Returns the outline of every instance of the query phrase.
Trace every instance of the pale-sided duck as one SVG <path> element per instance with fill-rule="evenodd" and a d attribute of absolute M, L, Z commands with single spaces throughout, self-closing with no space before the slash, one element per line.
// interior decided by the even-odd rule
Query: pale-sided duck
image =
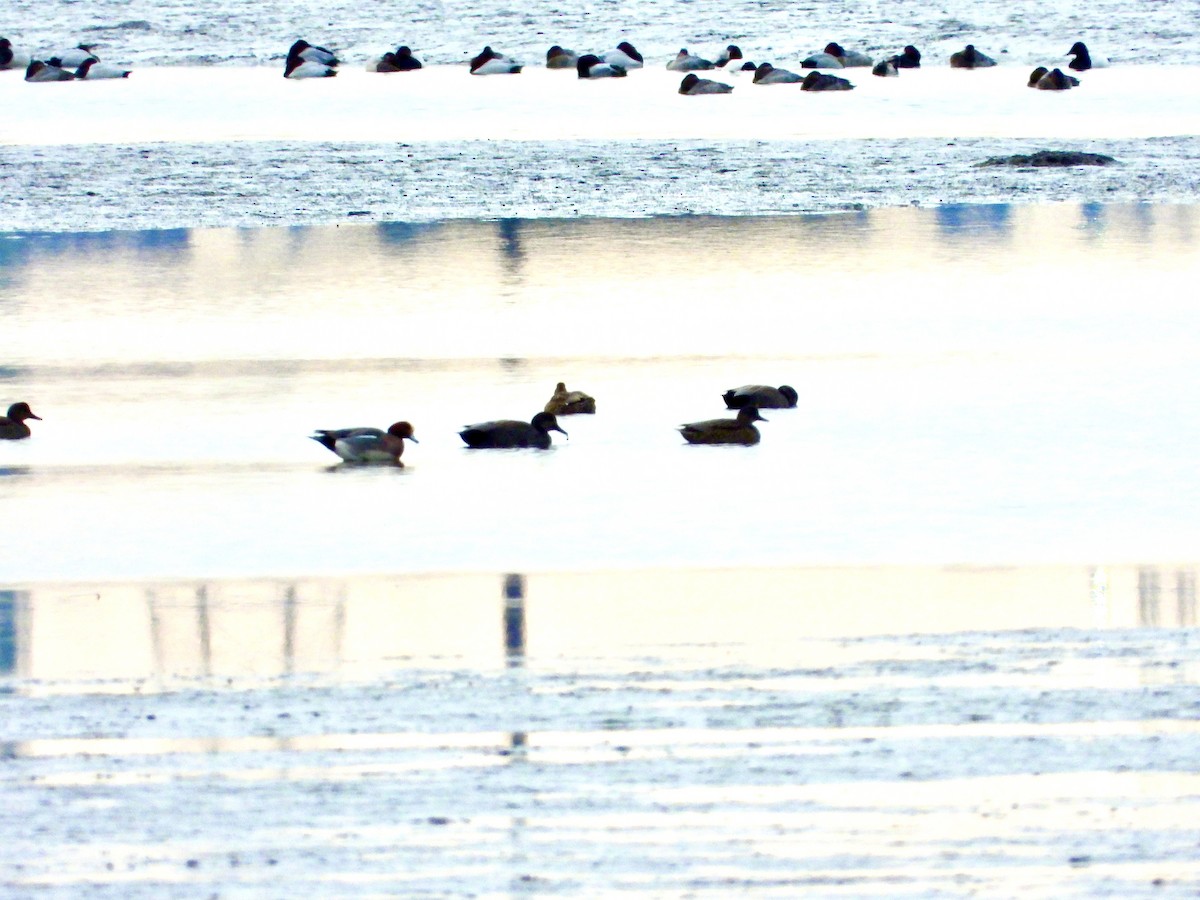
<path fill-rule="evenodd" d="M 89 59 L 99 61 L 98 57 L 94 52 L 94 45 L 79 44 L 74 47 L 64 49 L 52 54 L 47 61 L 59 67 L 73 69 L 80 66 Z"/>
<path fill-rule="evenodd" d="M 714 68 L 714 63 L 695 54 L 691 54 L 686 48 L 681 48 L 677 56 L 666 64 L 666 68 L 671 71 L 689 71 L 708 70 Z"/>
<path fill-rule="evenodd" d="M 730 44 L 718 56 L 713 65 L 718 68 L 725 68 L 730 62 L 744 59 L 743 54 L 738 46 Z"/>
<path fill-rule="evenodd" d="M 402 466 L 401 457 L 406 439 L 419 444 L 413 433 L 413 425 L 403 421 L 392 424 L 386 432 L 376 428 L 354 428 L 327 430 L 318 430 L 310 437 L 347 462 L 358 463 L 385 462 Z"/>
<path fill-rule="evenodd" d="M 553 45 L 548 50 L 546 56 L 546 67 L 550 69 L 562 69 L 575 68 L 580 56 L 579 54 L 574 51 L 565 49 L 557 45 Z"/>
<path fill-rule="evenodd" d="M 950 60 L 950 67 L 955 68 L 971 69 L 996 66 L 995 60 L 978 51 L 973 44 L 968 44 L 964 49 L 951 55 Z"/>
<path fill-rule="evenodd" d="M 577 77 L 583 79 L 593 79 L 615 77 L 625 77 L 627 74 L 626 70 L 618 65 L 607 63 L 594 54 L 585 54 L 576 60 Z"/>
<path fill-rule="evenodd" d="M 785 69 L 777 68 L 769 63 L 762 63 L 756 68 L 752 83 L 768 85 L 798 83 L 804 79 L 798 74 Z"/>
<path fill-rule="evenodd" d="M 587 414 L 594 414 L 596 410 L 596 404 L 594 398 L 581 391 L 568 391 L 564 382 L 558 382 L 551 398 L 544 407 L 544 412 L 556 415 Z"/>
<path fill-rule="evenodd" d="M 874 61 L 872 57 L 858 51 L 846 49 L 836 42 L 830 42 L 824 49 L 824 53 L 831 55 L 840 62 L 843 67 L 870 67 Z"/>
<path fill-rule="evenodd" d="M 836 56 L 824 50 L 823 52 L 815 53 L 803 59 L 801 63 L 802 67 L 810 69 L 816 68 L 835 69 L 840 69 L 844 67 L 842 61 Z"/>
<path fill-rule="evenodd" d="M 33 413 L 27 402 L 18 402 L 9 406 L 6 416 L 0 416 L 0 439 L 9 440 L 17 440 L 30 437 L 31 431 L 25 421 L 31 419 L 41 421 L 40 417 Z"/>
<path fill-rule="evenodd" d="M 1068 66 L 1075 71 L 1084 71 L 1094 68 L 1106 67 L 1110 64 L 1106 58 L 1098 56 L 1093 57 L 1085 44 L 1081 41 L 1076 41 L 1066 55 L 1074 57 Z"/>
<path fill-rule="evenodd" d="M 728 409 L 738 409 L 751 405 L 761 408 L 791 408 L 797 406 L 798 394 L 794 388 L 786 384 L 778 387 L 751 384 L 728 390 L 723 395 L 723 399 Z"/>
<path fill-rule="evenodd" d="M 513 59 L 493 50 L 490 45 L 484 47 L 480 54 L 471 59 L 470 66 L 471 75 L 519 74 L 524 66 Z"/>
<path fill-rule="evenodd" d="M 130 77 L 131 70 L 126 70 L 119 67 L 101 63 L 94 59 L 88 59 L 76 69 L 75 74 L 77 79 L 86 80 L 115 79 Z"/>
<path fill-rule="evenodd" d="M 610 64 L 617 65 L 627 70 L 643 67 L 644 61 L 640 52 L 628 41 L 621 41 L 616 48 L 599 54 L 602 60 Z"/>
<path fill-rule="evenodd" d="M 733 86 L 722 82 L 704 78 L 700 78 L 694 74 L 688 74 L 682 80 L 678 92 L 684 95 L 726 94 L 733 92 Z"/>
<path fill-rule="evenodd" d="M 684 438 L 691 444 L 731 444 L 751 445 L 759 443 L 760 435 L 753 422 L 758 421 L 768 421 L 761 417 L 756 406 L 751 405 L 740 408 L 735 419 L 713 419 L 683 425 L 678 428 Z"/>
<path fill-rule="evenodd" d="M 335 53 L 326 48 L 312 45 L 302 39 L 298 39 L 289 49 L 288 57 L 297 56 L 306 61 L 335 67 L 340 63 Z"/>
<path fill-rule="evenodd" d="M 899 74 L 899 70 L 893 59 L 884 59 L 875 64 L 872 69 L 872 74 L 881 77 L 897 77 Z"/>
<path fill-rule="evenodd" d="M 526 448 L 547 449 L 551 446 L 550 431 L 556 431 L 568 435 L 558 424 L 554 415 L 547 412 L 540 412 L 529 422 L 513 420 L 498 420 L 467 426 L 459 433 L 464 442 L 473 449 L 503 449 Z"/>
<path fill-rule="evenodd" d="M 853 85 L 849 80 L 829 74 L 813 71 L 806 76 L 800 88 L 805 91 L 843 91 L 855 89 Z"/>

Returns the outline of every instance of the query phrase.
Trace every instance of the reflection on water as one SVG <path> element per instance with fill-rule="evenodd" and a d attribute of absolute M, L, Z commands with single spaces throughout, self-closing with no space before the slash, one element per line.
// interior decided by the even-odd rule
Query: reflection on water
<path fill-rule="evenodd" d="M 1037 628 L 1195 627 L 1196 623 L 1195 568 L 1110 567 L 797 569 L 756 572 L 719 570 L 503 575 L 497 604 L 495 575 L 357 577 L 352 579 L 274 579 L 187 583 L 43 585 L 0 593 L 0 662 L 8 673 L 45 684 L 81 679 L 118 680 L 187 677 L 267 677 L 319 672 L 359 677 L 403 667 L 552 668 L 568 660 L 618 669 L 648 655 L 694 661 L 718 655 L 724 662 L 788 665 L 801 656 L 815 666 L 820 642 L 887 634 L 975 632 Z"/>
<path fill-rule="evenodd" d="M 30 440 L 0 445 L 0 501 L 20 529 L 6 540 L 6 579 L 42 581 L 389 571 L 530 571 L 679 566 L 780 566 L 850 563 L 1037 562 L 1192 559 L 1200 488 L 1191 448 L 1200 444 L 1200 422 L 1188 411 L 1184 387 L 1200 380 L 1193 335 L 1200 331 L 1200 309 L 1189 298 L 1200 269 L 1195 207 L 995 207 L 874 211 L 829 217 L 458 222 L 437 225 L 237 230 L 6 239 L 0 318 L 8 349 L 0 383 L 9 402 L 24 398 L 43 416 Z M 568 426 L 571 437 L 544 454 L 470 454 L 456 434 L 468 422 L 533 416 L 560 380 L 600 398 L 600 413 Z M 761 444 L 749 449 L 687 447 L 675 427 L 720 414 L 722 391 L 743 383 L 795 384 L 799 407 L 770 417 Z M 401 472 L 328 471 L 329 458 L 306 437 L 313 429 L 386 424 L 410 420 L 420 437 Z"/>

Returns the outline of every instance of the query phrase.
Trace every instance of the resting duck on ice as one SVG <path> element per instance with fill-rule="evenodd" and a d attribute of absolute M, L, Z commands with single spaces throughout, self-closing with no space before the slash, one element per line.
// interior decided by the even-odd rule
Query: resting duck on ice
<path fill-rule="evenodd" d="M 991 67 L 996 65 L 995 60 L 978 51 L 973 44 L 968 44 L 964 49 L 951 55 L 950 60 L 950 67 L 956 68 L 970 69 L 984 67 Z"/>
<path fill-rule="evenodd" d="M 642 56 L 630 42 L 623 41 L 618 44 L 616 48 L 599 54 L 603 61 L 610 64 L 617 65 L 626 70 L 643 67 L 644 61 Z"/>
<path fill-rule="evenodd" d="M 725 83 L 705 78 L 700 78 L 694 74 L 688 74 L 682 79 L 678 93 L 688 96 L 714 94 L 724 94 L 733 92 L 733 86 Z"/>
<path fill-rule="evenodd" d="M 489 46 L 485 46 L 481 53 L 472 59 L 470 65 L 470 74 L 475 75 L 508 74 L 516 74 L 521 72 L 523 66 L 511 58 L 495 51 Z"/>
<path fill-rule="evenodd" d="M 753 422 L 758 421 L 768 421 L 760 417 L 757 406 L 749 405 L 741 408 L 735 419 L 715 419 L 686 424 L 677 429 L 690 444 L 730 444 L 751 445 L 759 443 L 760 435 Z"/>
<path fill-rule="evenodd" d="M 549 431 L 556 431 L 568 435 L 558 424 L 554 415 L 547 412 L 540 412 L 534 416 L 531 422 L 525 422 L 514 420 L 497 420 L 467 426 L 459 433 L 464 442 L 473 449 L 511 449 L 524 448 L 547 449 L 551 446 Z"/>
<path fill-rule="evenodd" d="M 1080 41 L 1076 41 L 1066 55 L 1074 57 L 1068 66 L 1075 71 L 1085 71 L 1093 68 L 1108 67 L 1109 61 L 1103 57 L 1092 57 L 1086 45 Z"/>
<path fill-rule="evenodd" d="M 693 71 L 714 69 L 714 63 L 697 55 L 691 53 L 685 48 L 681 48 L 677 56 L 666 64 L 666 68 L 671 71 Z"/>
<path fill-rule="evenodd" d="M 594 54 L 586 54 L 578 58 L 576 63 L 577 77 L 583 79 L 593 79 L 613 77 L 624 77 L 628 74 L 622 67 L 604 62 Z"/>

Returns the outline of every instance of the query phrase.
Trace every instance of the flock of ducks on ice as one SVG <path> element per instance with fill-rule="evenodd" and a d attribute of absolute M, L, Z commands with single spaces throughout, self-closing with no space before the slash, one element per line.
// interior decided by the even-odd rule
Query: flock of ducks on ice
<path fill-rule="evenodd" d="M 684 48 L 665 65 L 668 70 L 686 73 L 678 90 L 685 95 L 732 93 L 733 85 L 696 75 L 695 71 L 719 71 L 750 74 L 754 84 L 770 85 L 799 83 L 804 91 L 852 90 L 854 85 L 847 79 L 819 71 L 863 67 L 880 77 L 896 77 L 901 69 L 921 67 L 921 53 L 911 44 L 900 53 L 877 60 L 832 41 L 821 51 L 803 59 L 800 67 L 811 71 L 804 75 L 764 62 L 757 64 L 746 59 L 738 46 L 730 44 L 711 61 Z M 101 63 L 92 46 L 81 44 L 38 59 L 15 49 L 8 38 L 0 38 L 0 69 L 25 69 L 25 81 L 45 82 L 129 77 L 130 70 Z M 626 76 L 630 70 L 644 67 L 644 58 L 631 43 L 624 41 L 609 51 L 580 54 L 554 44 L 546 53 L 547 69 L 574 69 L 580 79 L 594 79 Z M 298 39 L 288 51 L 283 77 L 294 79 L 336 76 L 340 62 L 334 52 Z M 487 46 L 469 62 L 471 75 L 519 74 L 525 65 Z M 408 46 L 402 45 L 368 62 L 367 70 L 383 74 L 418 70 L 424 66 Z M 1079 80 L 1057 68 L 1038 67 L 1031 73 L 1027 86 L 1043 90 L 1065 90 L 1079 85 Z M 948 58 L 951 68 L 971 69 L 995 66 L 996 61 L 969 44 Z M 1067 67 L 1078 72 L 1107 64 L 1105 60 L 1092 58 L 1085 44 L 1076 41 L 1066 55 L 1073 58 Z"/>
<path fill-rule="evenodd" d="M 458 434 L 471 449 L 548 449 L 551 445 L 550 431 L 568 434 L 558 423 L 557 416 L 596 413 L 595 399 L 580 391 L 568 391 L 564 383 L 559 382 L 551 398 L 531 421 L 497 420 L 467 426 Z M 737 410 L 737 417 L 706 420 L 682 425 L 679 430 L 688 443 L 752 445 L 760 441 L 760 433 L 753 423 L 766 420 L 758 413 L 761 408 L 794 408 L 798 399 L 798 393 L 790 386 L 745 385 L 722 394 L 727 409 Z M 400 420 L 385 430 L 369 427 L 316 430 L 310 437 L 348 463 L 385 463 L 400 466 L 406 440 L 419 443 L 409 422 Z M 0 416 L 0 440 L 20 440 L 32 436 L 27 420 L 41 420 L 25 401 L 10 405 L 6 416 Z"/>

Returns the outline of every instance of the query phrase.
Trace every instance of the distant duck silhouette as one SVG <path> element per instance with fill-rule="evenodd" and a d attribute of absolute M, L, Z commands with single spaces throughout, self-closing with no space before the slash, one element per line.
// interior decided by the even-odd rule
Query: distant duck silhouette
<path fill-rule="evenodd" d="M 76 78 L 84 80 L 115 79 L 128 78 L 132 71 L 101 63 L 94 59 L 86 59 L 75 72 Z"/>
<path fill-rule="evenodd" d="M 29 55 L 16 49 L 8 38 L 0 38 L 0 70 L 11 69 L 22 69 L 27 67 L 31 61 Z"/>
<path fill-rule="evenodd" d="M 18 402 L 9 406 L 6 416 L 0 416 L 0 440 L 18 440 L 30 437 L 32 430 L 24 423 L 29 419 L 41 421 L 40 417 L 34 414 L 27 402 Z"/>
<path fill-rule="evenodd" d="M 323 47 L 315 46 L 302 39 L 297 39 L 289 49 L 288 57 L 296 56 L 305 61 L 319 63 L 323 65 L 336 67 L 339 63 L 335 53 Z"/>
<path fill-rule="evenodd" d="M 688 74 L 682 80 L 678 92 L 684 95 L 726 94 L 733 92 L 733 86 L 728 84 L 705 78 L 700 78 L 694 74 Z"/>
<path fill-rule="evenodd" d="M 1046 67 L 1038 67 L 1033 70 L 1028 81 L 1028 87 L 1044 90 L 1067 90 L 1080 84 L 1079 79 L 1067 75 L 1057 68 L 1048 71 Z"/>
<path fill-rule="evenodd" d="M 390 51 L 368 65 L 368 71 L 379 73 L 392 73 L 418 70 L 423 67 L 421 62 L 413 54 L 408 46 L 400 45 L 395 52 Z"/>
<path fill-rule="evenodd" d="M 921 63 L 921 54 L 915 46 L 911 45 L 906 45 L 902 53 L 892 57 L 890 61 L 898 68 L 919 68 Z"/>
<path fill-rule="evenodd" d="M 751 405 L 761 408 L 794 408 L 798 400 L 798 394 L 794 388 L 786 384 L 778 387 L 751 384 L 728 390 L 722 396 L 727 408 L 738 409 Z"/>
<path fill-rule="evenodd" d="M 855 89 L 853 85 L 849 80 L 832 75 L 814 71 L 806 76 L 800 88 L 805 91 L 843 91 Z"/>
<path fill-rule="evenodd" d="M 642 56 L 630 42 L 622 41 L 612 50 L 599 54 L 603 61 L 614 65 L 618 65 L 627 70 L 643 67 L 644 61 Z"/>
<path fill-rule="evenodd" d="M 544 412 L 555 415 L 594 414 L 596 410 L 596 404 L 594 398 L 581 391 L 568 391 L 564 382 L 558 382 L 551 398 L 544 407 Z"/>
<path fill-rule="evenodd" d="M 99 62 L 99 58 L 93 51 L 94 45 L 79 44 L 74 47 L 64 49 L 51 55 L 47 61 L 58 67 L 74 69 L 82 65 L 88 58 Z"/>
<path fill-rule="evenodd" d="M 964 49 L 951 55 L 950 60 L 950 67 L 955 68 L 971 69 L 996 66 L 995 60 L 978 51 L 973 44 L 968 44 Z"/>
<path fill-rule="evenodd" d="M 574 51 L 565 49 L 557 45 L 549 47 L 546 57 L 546 67 L 552 69 L 562 69 L 575 68 L 580 56 Z"/>
<path fill-rule="evenodd" d="M 735 419 L 713 419 L 682 425 L 679 429 L 684 438 L 691 444 L 730 444 L 751 445 L 759 443 L 760 435 L 753 423 L 757 421 L 768 421 L 760 417 L 757 406 L 750 405 L 740 408 Z"/>
<path fill-rule="evenodd" d="M 766 85 L 798 83 L 803 80 L 802 76 L 788 70 L 774 67 L 771 63 L 762 63 L 756 68 L 753 83 Z"/>
<path fill-rule="evenodd" d="M 725 49 L 714 61 L 714 66 L 718 68 L 725 68 L 730 62 L 744 60 L 743 54 L 738 46 L 730 44 Z"/>
<path fill-rule="evenodd" d="M 597 56 L 593 54 L 586 54 L 578 58 L 576 63 L 577 77 L 583 79 L 591 79 L 615 77 L 625 77 L 628 73 L 621 66 L 604 62 Z"/>
<path fill-rule="evenodd" d="M 681 48 L 677 56 L 666 64 L 666 68 L 671 71 L 679 71 L 683 72 L 714 69 L 714 63 L 697 55 L 691 53 L 685 48 Z"/>
<path fill-rule="evenodd" d="M 464 442 L 472 449 L 507 449 L 524 448 L 547 449 L 551 446 L 550 431 L 557 431 L 565 435 L 567 434 L 558 424 L 554 415 L 547 412 L 539 412 L 529 423 L 515 420 L 501 420 L 486 422 L 468 426 L 459 433 Z"/>
<path fill-rule="evenodd" d="M 521 72 L 523 66 L 511 58 L 495 51 L 489 46 L 485 46 L 481 53 L 472 59 L 470 63 L 470 73 L 473 75 L 516 74 Z"/>
<path fill-rule="evenodd" d="M 33 60 L 28 65 L 24 78 L 25 82 L 36 83 L 44 83 L 76 80 L 74 73 L 57 65 L 39 60 Z"/>
<path fill-rule="evenodd" d="M 403 466 L 400 458 L 403 452 L 405 438 L 419 444 L 413 433 L 413 425 L 404 421 L 392 424 L 386 432 L 376 428 L 319 429 L 310 437 L 347 462 L 360 463 L 385 462 Z"/>
<path fill-rule="evenodd" d="M 823 52 L 832 56 L 840 62 L 843 67 L 870 67 L 874 61 L 871 57 L 858 51 L 848 50 L 835 42 L 831 42 L 825 47 Z"/>
<path fill-rule="evenodd" d="M 897 77 L 899 74 L 899 70 L 893 59 L 884 59 L 875 64 L 872 69 L 872 74 L 876 76 L 885 77 Z"/>
<path fill-rule="evenodd" d="M 1092 57 L 1086 45 L 1081 41 L 1076 41 L 1066 55 L 1074 57 L 1068 65 L 1074 71 L 1086 71 L 1092 68 L 1108 67 L 1109 61 L 1103 57 Z"/>

